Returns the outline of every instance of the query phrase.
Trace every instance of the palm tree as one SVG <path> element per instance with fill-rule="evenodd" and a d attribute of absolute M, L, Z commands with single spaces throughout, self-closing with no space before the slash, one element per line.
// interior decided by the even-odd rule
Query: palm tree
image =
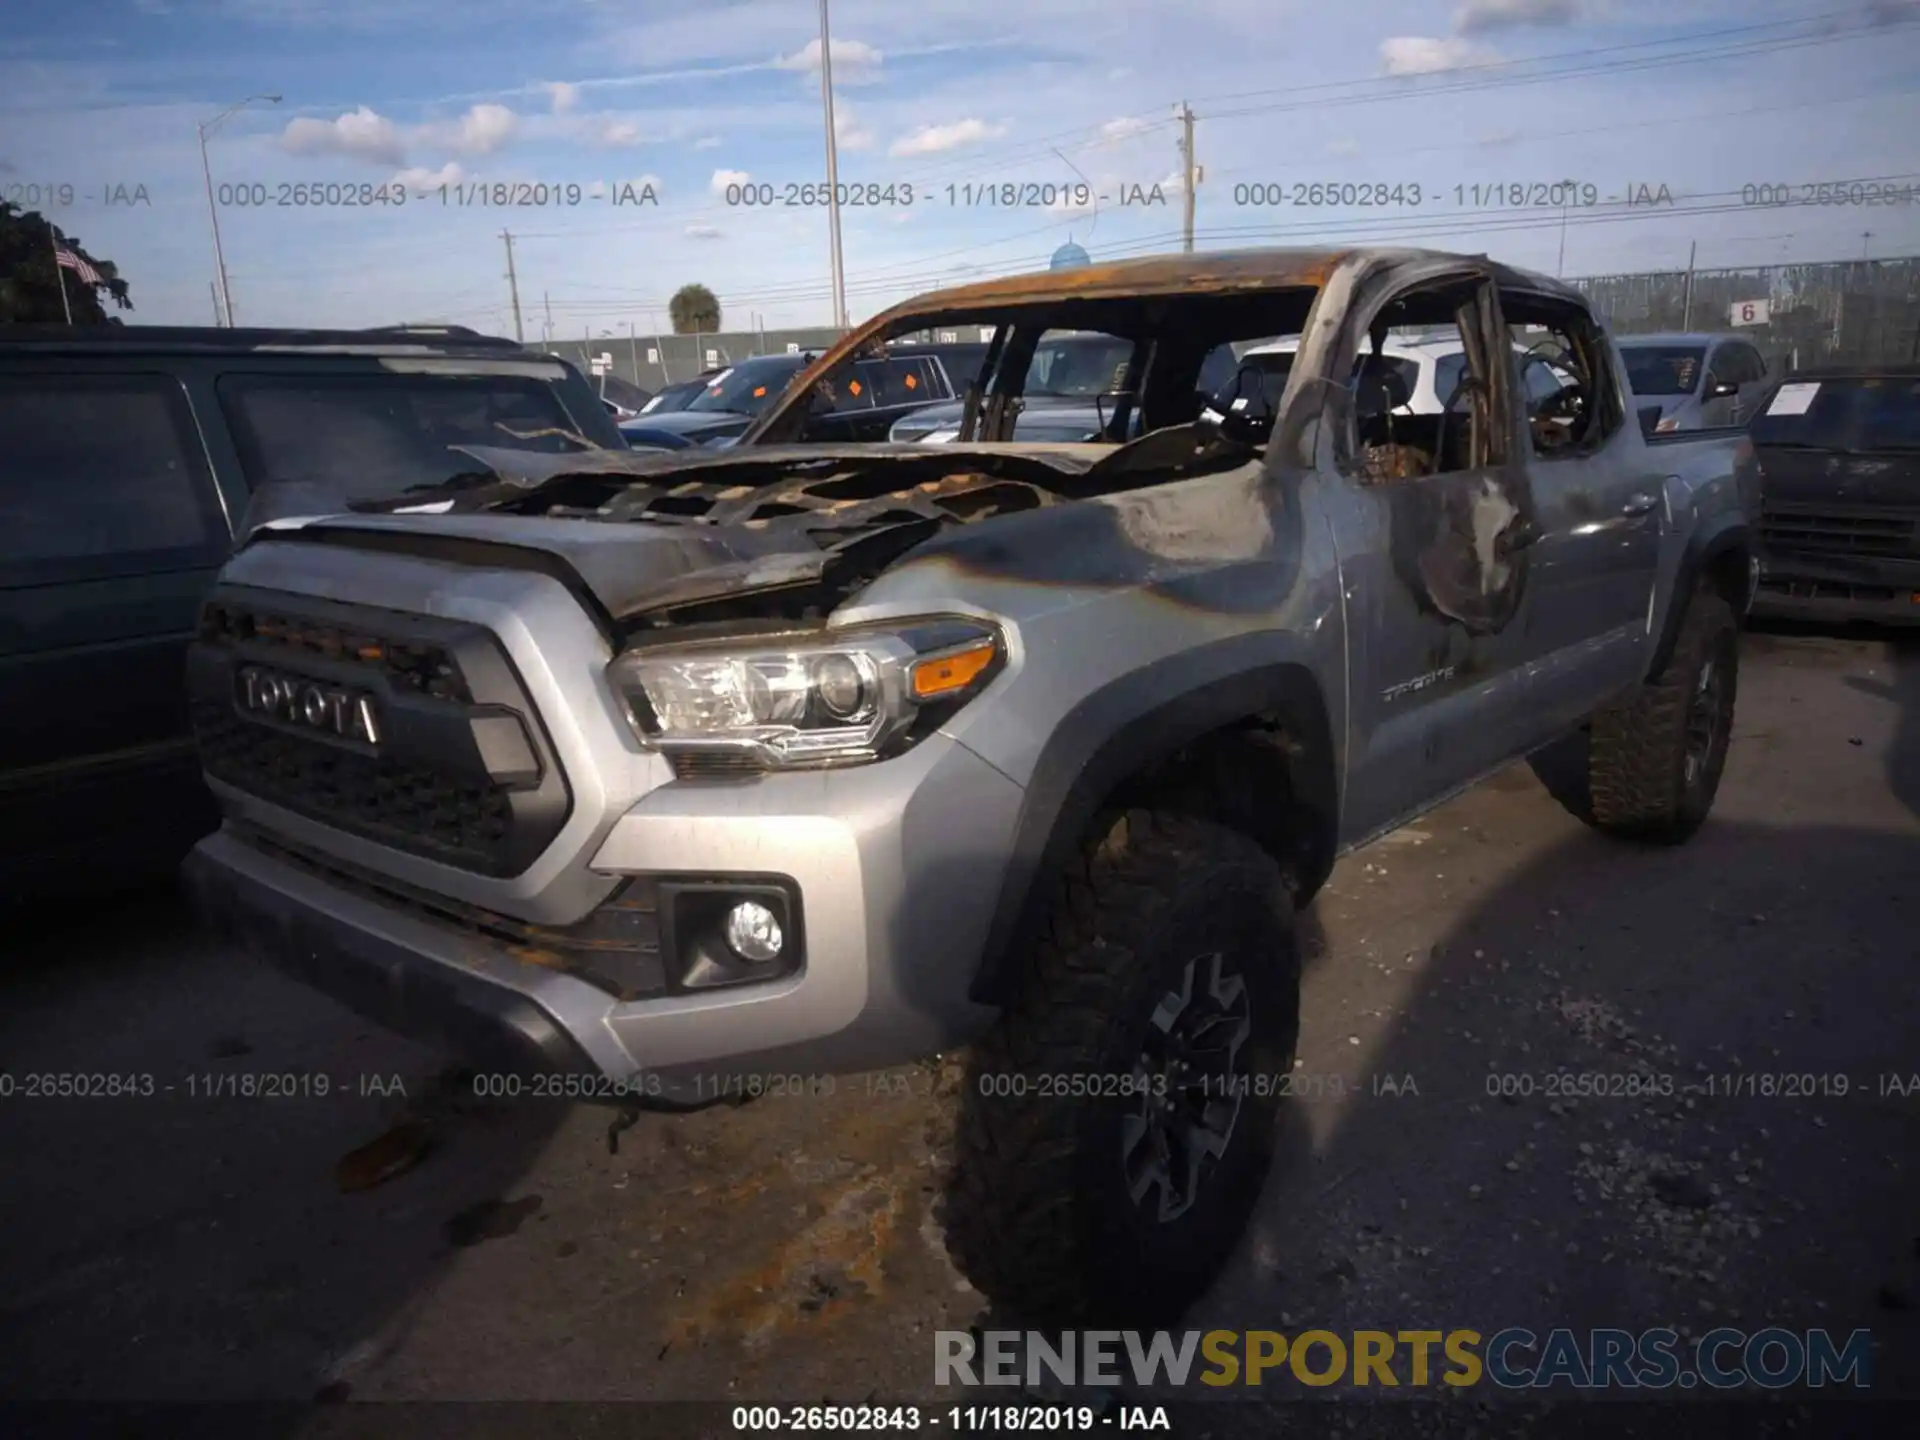
<path fill-rule="evenodd" d="M 717 333 L 721 323 L 721 310 L 719 300 L 708 287 L 697 283 L 683 286 L 670 298 L 669 313 L 674 333 L 681 335 L 696 333 Z"/>

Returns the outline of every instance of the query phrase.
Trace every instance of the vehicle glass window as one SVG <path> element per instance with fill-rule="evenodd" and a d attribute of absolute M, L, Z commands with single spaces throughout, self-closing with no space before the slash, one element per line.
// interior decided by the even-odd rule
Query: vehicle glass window
<path fill-rule="evenodd" d="M 1765 376 L 1764 362 L 1758 352 L 1749 346 L 1743 344 L 1730 347 L 1726 368 L 1725 378 L 1736 385 L 1746 385 L 1761 381 Z"/>
<path fill-rule="evenodd" d="M 217 386 L 250 487 L 272 482 L 320 483 L 352 502 L 389 499 L 413 490 L 433 488 L 480 468 L 475 460 L 451 447 L 471 444 L 558 454 L 590 447 L 571 437 L 574 425 L 551 387 L 537 380 L 513 376 L 386 375 L 228 375 Z"/>
<path fill-rule="evenodd" d="M 930 366 L 922 356 L 858 362 L 855 375 L 871 393 L 871 404 L 877 408 L 912 404 L 943 398 L 940 390 L 930 378 Z"/>
<path fill-rule="evenodd" d="M 1210 398 L 1230 389 L 1242 367 L 1231 344 L 1222 344 L 1211 350 L 1202 362 L 1195 389 L 1203 396 Z"/>
<path fill-rule="evenodd" d="M 1126 388 L 1126 371 L 1134 349 L 1133 341 L 1114 336 L 1065 331 L 1048 331 L 1041 336 L 1027 374 L 1023 393 L 1028 396 L 1091 398 Z"/>
<path fill-rule="evenodd" d="M 679 411 L 700 395 L 705 387 L 700 381 L 688 381 L 668 385 L 643 405 L 638 413 L 642 415 L 649 415 Z"/>
<path fill-rule="evenodd" d="M 35 584 L 94 574 L 210 564 L 225 556 L 228 527 L 202 457 L 185 397 L 171 377 L 0 377 L 0 583 Z"/>
<path fill-rule="evenodd" d="M 756 416 L 770 407 L 780 396 L 789 382 L 808 362 L 804 356 L 780 356 L 746 360 L 706 378 L 706 387 L 684 407 L 689 411 L 711 413 L 720 412 Z"/>
<path fill-rule="evenodd" d="M 1910 451 L 1920 449 L 1920 377 L 1851 377 L 1813 381 L 1788 380 L 1762 405 L 1750 424 L 1749 433 L 1755 444 L 1801 446 L 1847 452 Z M 1786 413 L 1805 401 L 1807 407 L 1799 414 Z M 1816 386 L 1810 398 L 1801 386 Z"/>
<path fill-rule="evenodd" d="M 1647 397 L 1671 397 L 1692 395 L 1697 389 L 1706 357 L 1705 347 L 1695 346 L 1655 346 L 1622 344 L 1621 348 L 1628 375 L 1629 386 L 1635 395 Z"/>

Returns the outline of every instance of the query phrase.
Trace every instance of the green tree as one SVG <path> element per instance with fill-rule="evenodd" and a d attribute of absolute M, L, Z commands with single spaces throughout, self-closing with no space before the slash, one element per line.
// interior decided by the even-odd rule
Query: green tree
<path fill-rule="evenodd" d="M 102 297 L 110 297 L 119 309 L 132 310 L 127 283 L 119 277 L 115 264 L 90 256 L 76 238 L 60 234 L 60 245 L 91 265 L 102 278 L 98 285 L 85 282 L 74 270 L 57 268 L 54 255 L 55 229 L 39 212 L 24 212 L 14 203 L 0 201 L 0 323 L 66 323 L 69 306 L 74 325 L 124 324 L 122 320 L 107 313 Z"/>
<path fill-rule="evenodd" d="M 690 284 L 682 287 L 673 295 L 669 303 L 669 315 L 675 333 L 681 335 L 696 333 L 717 333 L 721 324 L 721 310 L 719 300 L 708 287 L 700 284 Z"/>

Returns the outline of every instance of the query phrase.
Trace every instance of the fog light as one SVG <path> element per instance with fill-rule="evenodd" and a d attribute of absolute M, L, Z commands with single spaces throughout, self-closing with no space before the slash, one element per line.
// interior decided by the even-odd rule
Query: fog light
<path fill-rule="evenodd" d="M 726 915 L 725 934 L 728 945 L 742 958 L 754 963 L 765 963 L 776 959 L 781 951 L 784 938 L 777 918 L 768 907 L 753 901 L 743 901 L 733 906 Z"/>

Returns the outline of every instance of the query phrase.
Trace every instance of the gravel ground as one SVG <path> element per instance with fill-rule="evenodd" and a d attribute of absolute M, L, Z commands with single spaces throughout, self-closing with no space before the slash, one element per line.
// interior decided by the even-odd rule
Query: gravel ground
<path fill-rule="evenodd" d="M 1913 1398 L 1920 1225 L 1920 649 L 1776 632 L 1748 637 L 1733 755 L 1714 819 L 1689 847 L 1655 852 L 1606 843 L 1563 814 L 1521 766 L 1342 864 L 1310 914 L 1301 1075 L 1288 1143 L 1239 1260 L 1190 1319 L 1197 1328 L 1334 1329 L 1780 1326 L 1875 1332 L 1874 1393 Z M 201 936 L 164 893 L 64 917 L 10 916 L 0 976 L 0 1067 L 15 1083 L 0 1105 L 0 1398 L 340 1400 L 933 1400 L 931 1331 L 970 1325 L 984 1305 L 948 1264 L 933 1210 L 960 1080 L 957 1060 L 838 1082 L 832 1095 L 783 1096 L 683 1117 L 648 1115 L 611 1142 L 606 1111 L 477 1096 L 436 1057 L 376 1030 Z M 152 1078 L 154 1094 L 121 1099 L 26 1098 L 21 1077 L 57 1071 Z M 1273 1433 L 1291 1391 L 1269 1378 L 1262 1401 L 1210 1408 L 1206 1427 L 1222 1435 Z M 1846 1096 L 1760 1094 L 1763 1075 L 1846 1077 Z M 1584 1082 L 1651 1095 L 1549 1096 L 1560 1075 L 1640 1078 Z M 327 1425 L 328 1407 L 279 1427 Z"/>

